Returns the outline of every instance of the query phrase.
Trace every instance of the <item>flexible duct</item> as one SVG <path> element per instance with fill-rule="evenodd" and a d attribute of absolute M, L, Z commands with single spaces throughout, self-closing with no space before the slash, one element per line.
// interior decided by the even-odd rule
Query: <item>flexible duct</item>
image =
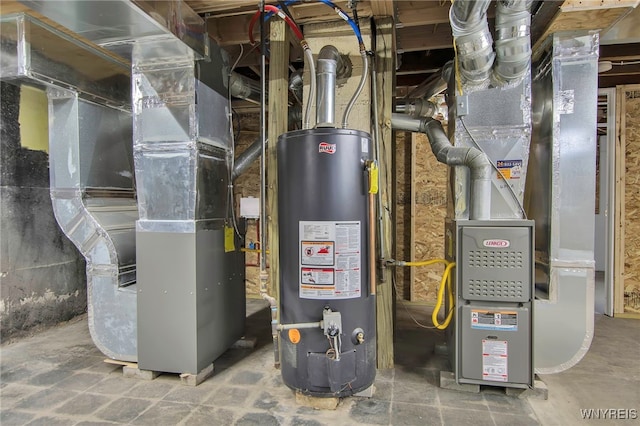
<path fill-rule="evenodd" d="M 530 67 L 531 55 L 530 29 L 531 21 L 530 8 L 533 0 L 502 0 L 498 2 L 496 18 L 496 64 L 494 68 L 494 78 L 499 83 L 511 83 L 517 81 L 526 74 Z"/>
<path fill-rule="evenodd" d="M 400 114 L 392 114 L 392 128 L 400 130 L 415 132 L 421 132 L 427 135 L 433 153 L 439 162 L 452 166 L 465 166 L 469 168 L 471 176 L 471 183 L 470 196 L 471 200 L 470 219 L 475 220 L 481 220 L 490 219 L 491 203 L 491 185 L 492 166 L 486 154 L 476 148 L 470 147 L 456 147 L 452 146 L 439 121 L 429 118 L 421 119 L 413 118 Z"/>
<path fill-rule="evenodd" d="M 458 61 L 459 72 L 462 84 L 470 83 L 474 85 L 481 85 L 489 79 L 495 56 L 492 46 L 493 41 L 489 30 L 486 12 L 491 0 L 456 0 L 450 10 L 450 19 Z"/>

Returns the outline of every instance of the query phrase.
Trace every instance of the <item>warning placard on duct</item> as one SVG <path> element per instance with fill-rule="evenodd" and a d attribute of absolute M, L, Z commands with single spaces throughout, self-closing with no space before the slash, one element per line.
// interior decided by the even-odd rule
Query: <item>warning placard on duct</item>
<path fill-rule="evenodd" d="M 299 284 L 299 297 L 307 299 L 339 299 L 358 298 L 361 293 L 361 253 L 360 222 L 306 221 L 299 221 L 299 269 L 300 273 Z"/>
<path fill-rule="evenodd" d="M 508 345 L 507 341 L 498 340 L 482 339 L 482 354 L 483 380 L 506 382 L 508 381 Z"/>

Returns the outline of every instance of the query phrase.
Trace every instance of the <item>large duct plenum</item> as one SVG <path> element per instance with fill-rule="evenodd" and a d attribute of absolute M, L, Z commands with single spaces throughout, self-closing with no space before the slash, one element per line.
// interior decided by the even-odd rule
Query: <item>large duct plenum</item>
<path fill-rule="evenodd" d="M 478 149 L 471 147 L 453 147 L 449 141 L 440 122 L 429 118 L 425 119 L 418 119 L 398 114 L 392 114 L 392 127 L 397 130 L 402 130 L 423 133 L 427 135 L 433 153 L 438 161 L 449 166 L 464 166 L 469 171 L 471 179 L 469 191 L 470 205 L 470 219 L 484 220 L 490 218 L 491 206 L 491 183 L 492 167 L 486 155 Z"/>
<path fill-rule="evenodd" d="M 484 87 L 488 84 L 495 56 L 493 49 L 493 40 L 489 28 L 486 13 L 491 0 L 456 0 L 452 5 L 450 11 L 450 22 L 452 29 L 456 51 L 461 82 L 464 85 Z"/>
<path fill-rule="evenodd" d="M 61 228 L 86 259 L 89 331 L 97 347 L 108 357 L 128 361 L 135 361 L 137 356 L 136 333 L 136 285 L 135 221 L 138 217 L 133 178 L 132 137 L 131 116 L 128 110 L 130 103 L 129 69 L 86 44 L 73 40 L 33 18 L 22 14 L 2 18 L 1 33 L 2 56 L 0 73 L 3 79 L 16 84 L 25 84 L 47 89 L 49 102 L 49 153 L 51 196 L 54 214 Z"/>
<path fill-rule="evenodd" d="M 96 1 L 76 0 L 58 0 L 54 2 L 45 0 L 19 0 L 25 5 L 88 40 L 130 61 L 134 41 L 154 37 L 170 36 L 188 46 L 194 51 L 197 59 L 209 57 L 210 42 L 204 20 L 182 0 L 165 1 L 161 0 L 100 0 Z"/>
<path fill-rule="evenodd" d="M 136 234 L 138 266 L 138 361 L 140 368 L 168 372 L 198 374 L 209 365 L 243 334 L 245 317 L 244 258 L 241 252 L 226 244 L 226 224 L 230 223 L 229 188 L 231 144 L 229 104 L 225 85 L 226 77 L 220 70 L 227 69 L 228 63 L 221 49 L 211 44 L 210 62 L 196 62 L 194 52 L 174 37 L 137 41 L 133 47 L 132 60 L 134 135 L 134 157 L 140 214 Z"/>
<path fill-rule="evenodd" d="M 488 31 L 486 12 L 489 1 L 455 1 L 450 9 L 450 17 L 456 44 L 458 65 L 449 76 L 448 102 L 449 114 L 448 130 L 454 146 L 478 148 L 488 156 L 495 169 L 492 179 L 491 204 L 491 219 L 521 219 L 525 217 L 522 206 L 528 160 L 531 129 L 531 100 L 529 26 L 530 0 L 502 0 L 497 12 L 497 45 L 501 50 L 500 57 L 493 72 L 502 77 L 500 81 L 490 79 L 494 56 Z M 448 216 L 454 220 L 469 219 L 468 170 L 454 168 L 451 172 Z"/>
<path fill-rule="evenodd" d="M 530 11 L 532 0 L 519 1 L 515 0 L 500 0 L 497 7 L 496 18 L 496 35 L 495 39 L 496 57 L 494 72 L 494 78 L 497 85 L 513 83 L 524 77 L 531 67 L 531 44 L 530 35 L 531 15 Z"/>
<path fill-rule="evenodd" d="M 89 331 L 96 346 L 110 358 L 127 361 L 137 361 L 137 353 L 135 222 L 138 216 L 134 190 L 131 145 L 132 130 L 130 114 L 78 99 L 77 93 L 66 90 L 48 88 L 49 106 L 50 180 L 52 202 L 55 215 L 61 228 L 86 259 Z"/>
<path fill-rule="evenodd" d="M 536 372 L 540 374 L 558 373 L 575 365 L 588 351 L 593 336 L 594 324 L 594 230 L 597 118 L 597 89 L 598 35 L 590 33 L 557 33 L 550 37 L 543 49 L 549 50 L 542 60 L 534 66 L 533 117 L 534 127 L 526 195 L 528 217 L 535 220 L 537 265 L 536 270 L 535 362 Z"/>
<path fill-rule="evenodd" d="M 450 117 L 448 124 L 448 130 L 454 146 L 478 148 L 488 156 L 495 169 L 492 175 L 491 204 L 491 219 L 520 219 L 524 216 L 521 206 L 523 201 L 531 131 L 531 85 L 528 72 L 526 77 L 516 85 L 500 88 L 492 88 L 473 92 L 463 95 L 450 96 L 448 100 Z M 468 202 L 469 175 L 468 170 L 458 168 L 451 171 L 448 216 L 453 219 L 470 219 L 470 212 Z M 455 91 L 455 81 L 450 82 L 450 94 Z"/>

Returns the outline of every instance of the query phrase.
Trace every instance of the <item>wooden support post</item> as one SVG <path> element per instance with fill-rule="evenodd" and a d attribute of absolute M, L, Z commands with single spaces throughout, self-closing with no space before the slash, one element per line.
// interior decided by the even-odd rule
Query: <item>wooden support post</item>
<path fill-rule="evenodd" d="M 279 136 L 287 131 L 288 125 L 288 83 L 289 43 L 286 23 L 282 20 L 272 20 L 270 27 L 270 49 L 268 103 L 268 134 L 267 163 L 267 204 L 268 212 L 267 216 L 269 259 L 270 292 L 280 302 L 279 281 L 279 244 L 278 221 L 277 142 Z"/>
<path fill-rule="evenodd" d="M 394 20 L 390 17 L 384 17 L 375 20 L 376 33 L 375 48 L 377 96 L 373 101 L 378 103 L 378 119 L 380 127 L 379 131 L 380 189 L 379 196 L 382 202 L 382 217 L 380 223 L 383 228 L 383 236 L 386 253 L 382 254 L 384 258 L 390 258 L 394 255 L 391 251 L 393 242 L 394 228 L 394 223 L 389 213 L 393 202 L 393 181 L 394 171 L 391 121 L 393 92 L 395 77 Z M 377 295 L 377 365 L 379 369 L 393 368 L 394 364 L 393 351 L 394 317 L 394 291 L 391 272 L 387 267 L 379 279 Z"/>
<path fill-rule="evenodd" d="M 616 122 L 615 126 L 616 132 L 615 155 L 615 186 L 614 231 L 614 315 L 624 313 L 624 270 L 625 244 L 624 240 L 625 230 L 625 141 L 624 117 L 625 111 L 625 95 L 624 86 L 618 86 L 616 89 Z"/>
<path fill-rule="evenodd" d="M 409 257 L 410 261 L 416 261 L 416 184 L 415 186 L 417 169 L 416 162 L 417 152 L 416 147 L 418 142 L 416 133 L 411 133 L 409 137 L 405 139 L 411 143 L 410 176 L 410 225 L 410 252 Z M 416 268 L 409 268 L 410 293 L 408 299 L 412 301 L 416 299 L 415 283 L 416 277 Z"/>

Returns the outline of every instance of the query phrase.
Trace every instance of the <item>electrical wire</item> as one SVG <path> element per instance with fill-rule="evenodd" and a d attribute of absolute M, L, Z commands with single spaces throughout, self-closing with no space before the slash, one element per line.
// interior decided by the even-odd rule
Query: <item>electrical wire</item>
<path fill-rule="evenodd" d="M 499 174 L 504 181 L 509 191 L 513 198 L 523 215 L 523 219 L 528 219 L 527 214 L 523 206 L 515 192 L 500 169 L 492 162 L 494 161 L 489 161 L 494 170 Z M 481 147 L 475 139 L 467 127 L 463 117 L 459 117 L 461 123 L 466 132 L 472 141 L 476 148 L 486 155 L 485 151 Z"/>
<path fill-rule="evenodd" d="M 231 222 L 237 236 L 242 240 L 243 237 L 239 231 L 236 218 L 234 189 L 232 176 L 235 163 L 235 149 L 236 135 L 234 131 L 233 114 L 231 90 L 231 77 L 234 70 L 237 66 L 244 54 L 244 48 L 242 44 L 238 57 L 229 70 L 227 83 L 228 89 L 228 101 L 229 115 L 230 135 L 231 139 L 230 144 L 230 158 L 228 170 L 228 185 L 227 183 L 228 200 L 230 208 Z"/>

